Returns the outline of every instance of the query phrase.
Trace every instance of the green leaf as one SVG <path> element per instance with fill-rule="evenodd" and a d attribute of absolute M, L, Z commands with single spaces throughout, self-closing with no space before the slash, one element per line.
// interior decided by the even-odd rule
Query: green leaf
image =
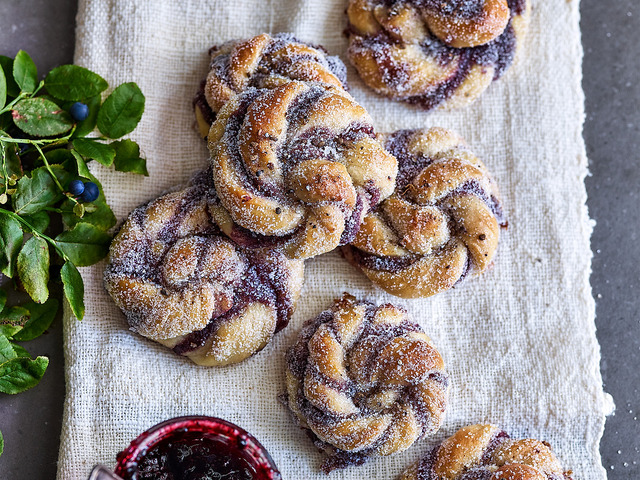
<path fill-rule="evenodd" d="M 73 134 L 74 138 L 84 137 L 90 133 L 95 129 L 98 115 L 100 110 L 102 100 L 100 95 L 96 95 L 96 96 L 85 99 L 84 102 L 89 108 L 89 114 L 87 119 L 76 124 L 76 129 Z"/>
<path fill-rule="evenodd" d="M 7 300 L 7 294 L 5 290 L 0 289 L 0 312 L 3 310 L 6 304 Z"/>
<path fill-rule="evenodd" d="M 17 220 L 3 213 L 0 217 L 0 271 L 8 277 L 13 278 L 15 271 L 17 257 L 23 242 L 23 233 L 21 225 Z"/>
<path fill-rule="evenodd" d="M 50 217 L 48 211 L 39 211 L 32 215 L 23 217 L 25 221 L 26 221 L 39 232 L 42 233 L 48 228 L 50 221 Z"/>
<path fill-rule="evenodd" d="M 11 112 L 6 112 L 0 115 L 0 130 L 6 130 L 11 126 L 13 125 L 12 117 Z"/>
<path fill-rule="evenodd" d="M 43 303 L 48 299 L 49 293 L 48 289 L 50 258 L 48 244 L 44 239 L 37 237 L 31 237 L 24 245 L 18 254 L 17 265 L 17 269 L 19 277 L 26 291 L 35 302 L 39 303 Z"/>
<path fill-rule="evenodd" d="M 31 178 L 24 176 L 17 182 L 17 191 L 12 197 L 12 203 L 15 213 L 22 215 L 30 215 L 39 212 L 44 208 L 53 205 L 63 197 L 50 174 L 44 166 L 33 170 Z M 51 169 L 59 180 L 66 179 L 67 174 L 60 165 L 51 165 Z M 60 184 L 66 185 L 66 181 Z"/>
<path fill-rule="evenodd" d="M 94 140 L 81 138 L 73 140 L 73 146 L 82 156 L 93 159 L 105 166 L 111 166 L 116 155 L 116 151 L 108 144 L 104 144 Z"/>
<path fill-rule="evenodd" d="M 9 338 L 13 337 L 16 333 L 20 331 L 28 320 L 30 315 L 28 310 L 18 306 L 10 307 L 3 310 L 0 315 L 0 334 L 7 336 Z"/>
<path fill-rule="evenodd" d="M 138 86 L 134 83 L 126 83 L 119 86 L 111 93 L 102 106 L 98 115 L 97 122 L 98 129 L 106 136 L 113 139 L 119 138 L 133 131 L 139 122 L 144 111 L 145 102 L 145 98 Z"/>
<path fill-rule="evenodd" d="M 14 107 L 12 113 L 14 124 L 23 131 L 31 135 L 40 137 L 60 135 L 70 130 L 73 125 L 73 121 L 68 113 L 52 101 L 42 97 L 37 97 L 20 100 Z"/>
<path fill-rule="evenodd" d="M 16 343 L 12 343 L 12 346 L 15 352 L 17 357 L 22 357 L 31 358 L 31 356 L 27 350 L 23 348 L 23 347 Z"/>
<path fill-rule="evenodd" d="M 89 223 L 82 222 L 77 224 L 73 229 L 62 233 L 55 238 L 56 244 L 69 258 L 76 266 L 87 266 L 95 264 L 106 256 L 108 252 L 108 248 L 111 241 L 111 236 Z"/>
<path fill-rule="evenodd" d="M 5 335 L 0 334 L 0 364 L 12 359 L 19 357 L 14 349 L 12 344 L 9 340 Z"/>
<path fill-rule="evenodd" d="M 0 433 L 0 456 L 2 455 L 4 447 L 4 441 L 3 436 L 1 430 Z"/>
<path fill-rule="evenodd" d="M 78 101 L 97 95 L 107 89 L 108 85 L 106 81 L 99 75 L 83 67 L 75 65 L 62 65 L 52 70 L 45 78 L 45 86 L 48 92 L 55 97 L 63 100 Z"/>
<path fill-rule="evenodd" d="M 29 55 L 24 51 L 20 49 L 15 58 L 13 64 L 13 76 L 17 84 L 23 92 L 30 93 L 36 89 L 38 83 L 37 76 L 37 67 Z"/>
<path fill-rule="evenodd" d="M 116 154 L 114 162 L 115 169 L 122 172 L 130 172 L 143 175 L 148 176 L 148 172 L 146 166 L 146 160 L 140 157 L 140 151 L 139 146 L 136 142 L 126 139 L 124 140 L 111 142 L 111 145 L 114 149 Z"/>
<path fill-rule="evenodd" d="M 23 176 L 23 172 L 21 162 L 17 152 L 18 152 L 18 148 L 16 144 L 12 143 L 7 145 L 5 151 L 5 164 L 7 171 L 8 176 L 10 177 L 14 175 L 19 178 L 19 177 Z"/>
<path fill-rule="evenodd" d="M 46 152 L 47 161 L 51 164 L 60 164 L 64 166 L 64 163 L 70 160 L 72 157 L 71 151 L 63 147 L 64 148 L 60 148 Z"/>
<path fill-rule="evenodd" d="M 81 276 L 74 264 L 66 261 L 61 270 L 61 277 L 63 284 L 64 293 L 74 314 L 77 319 L 82 320 L 85 311 L 84 300 L 84 284 Z"/>
<path fill-rule="evenodd" d="M 15 341 L 28 341 L 36 338 L 43 334 L 50 326 L 54 319 L 58 310 L 59 302 L 55 298 L 51 298 L 41 305 L 33 302 L 32 301 L 22 306 L 30 312 L 30 317 L 24 326 L 22 330 L 13 336 Z"/>
<path fill-rule="evenodd" d="M 45 372 L 49 362 L 48 358 L 39 356 L 34 360 L 29 358 L 21 357 L 15 358 L 0 365 L 0 392 L 11 394 L 17 394 L 29 389 L 37 385 Z"/>
<path fill-rule="evenodd" d="M 6 102 L 7 92 L 7 88 L 6 79 L 4 74 L 4 70 L 0 67 L 0 109 L 1 109 L 5 106 Z"/>
<path fill-rule="evenodd" d="M 15 81 L 13 74 L 13 70 L 14 60 L 11 58 L 0 54 L 0 68 L 2 68 L 6 81 L 7 91 L 7 95 L 11 97 L 17 97 L 20 93 L 20 88 Z"/>

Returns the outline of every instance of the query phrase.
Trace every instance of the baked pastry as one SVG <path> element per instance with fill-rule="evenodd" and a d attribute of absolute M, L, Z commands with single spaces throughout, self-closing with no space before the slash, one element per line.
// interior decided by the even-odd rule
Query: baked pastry
<path fill-rule="evenodd" d="M 480 274 L 491 264 L 498 244 L 500 227 L 505 224 L 496 186 L 482 162 L 467 148 L 463 140 L 452 132 L 439 127 L 426 130 L 405 130 L 396 132 L 388 137 L 384 146 L 398 159 L 399 170 L 395 192 L 376 209 L 366 216 L 353 242 L 342 249 L 343 255 L 377 285 L 393 295 L 407 298 L 427 297 L 452 287 L 469 276 Z"/>
<path fill-rule="evenodd" d="M 401 476 L 399 480 L 572 480 L 572 471 L 564 471 L 548 443 L 532 439 L 516 440 L 511 439 L 508 434 L 499 428 L 491 425 L 473 425 L 462 428 L 435 448 L 422 459 L 411 466 Z"/>
<path fill-rule="evenodd" d="M 215 193 L 201 176 L 190 187 L 163 196 L 135 209 L 123 225 L 111 244 L 108 264 L 104 276 L 106 289 L 124 313 L 132 330 L 165 346 L 201 365 L 216 366 L 239 362 L 262 349 L 275 333 L 286 326 L 292 314 L 303 283 L 303 262 L 286 258 L 282 253 L 245 250 L 220 234 L 212 219 L 209 205 L 215 205 Z"/>
<path fill-rule="evenodd" d="M 530 8 L 528 0 L 349 0 L 348 9 L 350 44 L 348 54 L 351 61 L 366 84 L 378 93 L 393 99 L 415 104 L 426 110 L 441 106 L 456 108 L 472 102 L 495 80 L 501 77 L 512 63 L 519 45 L 527 30 Z"/>
<path fill-rule="evenodd" d="M 396 159 L 382 148 L 368 113 L 342 89 L 295 81 L 270 89 L 248 89 L 225 104 L 211 128 L 208 139 L 212 162 L 214 183 L 222 204 L 228 212 L 228 217 L 217 219 L 223 231 L 241 244 L 280 247 L 292 258 L 304 259 L 329 251 L 352 240 L 365 214 L 393 191 L 397 169 Z"/>
<path fill-rule="evenodd" d="M 282 33 L 271 35 L 265 33 L 246 40 L 235 40 L 211 48 L 209 52 L 211 57 L 210 70 L 194 100 L 194 106 L 198 127 L 202 136 L 206 137 L 210 126 L 213 122 L 217 113 L 230 98 L 250 87 L 263 88 L 272 88 L 292 80 L 318 82 L 347 89 L 346 68 L 341 60 L 336 56 L 330 56 L 322 46 L 305 43 L 295 38 L 292 34 Z"/>
<path fill-rule="evenodd" d="M 388 455 L 405 450 L 416 441 L 437 431 L 442 422 L 447 401 L 448 379 L 441 356 L 420 326 L 410 321 L 405 310 L 390 304 L 378 306 L 357 300 L 346 293 L 331 308 L 305 323 L 296 344 L 287 352 L 286 361 L 287 403 L 300 425 L 309 430 L 317 446 L 331 456 L 322 464 L 325 471 L 364 463 L 371 455 Z"/>

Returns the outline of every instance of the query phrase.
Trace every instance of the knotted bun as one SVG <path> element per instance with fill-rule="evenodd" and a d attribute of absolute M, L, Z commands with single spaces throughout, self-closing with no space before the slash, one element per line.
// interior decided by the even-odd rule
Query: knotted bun
<path fill-rule="evenodd" d="M 249 89 L 232 99 L 222 108 L 208 136 L 216 191 L 229 216 L 217 219 L 223 231 L 240 243 L 279 246 L 292 258 L 304 259 L 326 252 L 352 240 L 365 214 L 380 201 L 392 193 L 397 171 L 397 160 L 382 148 L 366 111 L 341 89 L 300 82 L 291 82 L 269 90 Z"/>
<path fill-rule="evenodd" d="M 220 234 L 212 219 L 210 210 L 215 203 L 215 193 L 202 179 L 185 189 L 164 195 L 134 210 L 112 242 L 105 277 L 106 289 L 124 313 L 132 330 L 164 345 L 202 365 L 215 366 L 239 362 L 263 348 L 275 333 L 286 326 L 299 296 L 303 280 L 303 261 L 290 260 L 278 252 L 246 251 Z"/>
<path fill-rule="evenodd" d="M 380 94 L 398 100 L 416 104 L 425 109 L 441 106 L 452 108 L 463 106 L 473 101 L 495 80 L 501 77 L 513 61 L 517 47 L 527 30 L 529 13 L 529 0 L 461 0 L 451 1 L 429 0 L 350 0 L 348 9 L 350 45 L 348 54 L 351 61 L 366 84 Z"/>
<path fill-rule="evenodd" d="M 347 89 L 346 68 L 338 56 L 330 56 L 323 47 L 302 42 L 289 33 L 282 33 L 271 35 L 265 33 L 246 40 L 235 40 L 210 48 L 211 63 L 209 72 L 194 100 L 194 106 L 200 132 L 205 138 L 217 113 L 230 98 L 250 87 L 263 88 L 272 88 L 292 80 L 316 82 Z"/>
<path fill-rule="evenodd" d="M 564 471 L 548 443 L 532 439 L 512 440 L 507 433 L 492 425 L 473 425 L 462 428 L 435 448 L 422 459 L 411 466 L 401 475 L 400 480 L 572 480 L 572 471 Z"/>
<path fill-rule="evenodd" d="M 447 401 L 448 379 L 442 358 L 420 326 L 410 321 L 404 310 L 390 304 L 378 306 L 357 300 L 346 293 L 331 309 L 306 322 L 295 345 L 287 353 L 287 403 L 300 425 L 312 432 L 318 446 L 332 456 L 322 465 L 325 471 L 365 462 L 371 455 L 389 455 L 406 449 L 417 440 L 435 432 L 441 425 Z"/>
<path fill-rule="evenodd" d="M 366 216 L 353 242 L 342 249 L 344 256 L 376 284 L 391 294 L 406 298 L 427 297 L 452 287 L 467 277 L 482 273 L 491 263 L 496 251 L 503 218 L 497 188 L 483 163 L 470 151 L 459 136 L 442 128 L 433 128 L 428 130 L 403 130 L 390 135 L 385 146 L 398 158 L 399 170 L 395 192 L 375 210 Z"/>

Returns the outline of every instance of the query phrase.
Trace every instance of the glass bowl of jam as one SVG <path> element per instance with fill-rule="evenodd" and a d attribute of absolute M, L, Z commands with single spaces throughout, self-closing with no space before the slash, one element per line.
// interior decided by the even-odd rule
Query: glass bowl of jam
<path fill-rule="evenodd" d="M 197 480 L 214 479 L 237 480 L 281 480 L 281 476 L 273 460 L 263 446 L 250 434 L 236 425 L 218 418 L 201 416 L 190 416 L 171 419 L 161 423 L 142 433 L 123 451 L 118 454 L 115 473 L 125 480 Z"/>

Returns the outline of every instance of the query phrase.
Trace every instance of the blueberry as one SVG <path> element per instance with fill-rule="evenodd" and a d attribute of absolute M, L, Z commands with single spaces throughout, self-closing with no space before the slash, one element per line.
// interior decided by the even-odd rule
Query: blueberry
<path fill-rule="evenodd" d="M 97 185 L 93 182 L 84 182 L 84 191 L 81 196 L 81 199 L 85 202 L 93 202 L 98 198 L 99 194 L 99 189 Z"/>
<path fill-rule="evenodd" d="M 69 184 L 68 189 L 69 193 L 70 193 L 75 196 L 79 196 L 82 195 L 85 190 L 85 184 L 81 181 L 83 180 L 75 179 L 77 180 L 72 180 Z"/>
<path fill-rule="evenodd" d="M 86 104 L 79 102 L 75 102 L 71 107 L 69 111 L 74 120 L 79 121 L 83 121 L 87 119 L 89 114 L 89 108 Z"/>

